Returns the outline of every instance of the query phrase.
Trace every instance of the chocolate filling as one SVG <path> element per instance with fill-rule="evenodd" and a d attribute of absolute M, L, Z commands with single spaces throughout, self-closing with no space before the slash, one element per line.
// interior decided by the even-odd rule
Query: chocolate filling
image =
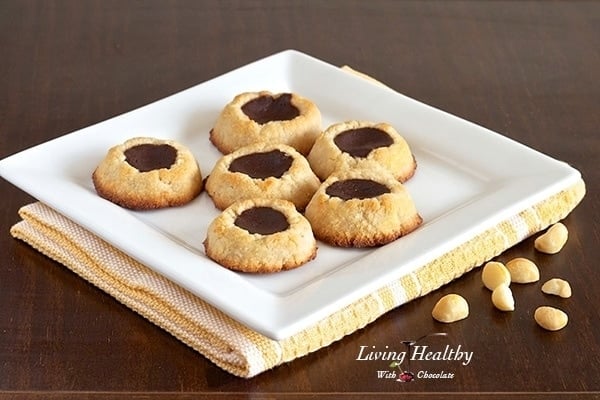
<path fill-rule="evenodd" d="M 142 173 L 163 168 L 170 168 L 175 162 L 177 155 L 177 150 L 169 144 L 140 144 L 127 149 L 124 153 L 128 163 Z"/>
<path fill-rule="evenodd" d="M 354 157 L 367 157 L 371 150 L 382 147 L 387 147 L 393 144 L 393 139 L 385 132 L 379 129 L 370 127 L 365 127 L 363 128 L 352 129 L 340 133 L 334 138 L 334 142 L 340 150 L 349 154 Z"/>
<path fill-rule="evenodd" d="M 326 192 L 329 196 L 336 197 L 346 200 L 353 199 L 353 198 L 360 199 L 372 198 L 386 193 L 390 193 L 390 190 L 387 186 L 369 179 L 348 179 L 334 182 L 334 183 L 327 187 Z"/>
<path fill-rule="evenodd" d="M 300 115 L 299 111 L 291 102 L 291 94 L 285 93 L 276 97 L 265 95 L 259 97 L 248 102 L 241 107 L 242 111 L 252 120 L 260 124 L 264 124 L 271 121 L 280 121 L 291 120 Z"/>
<path fill-rule="evenodd" d="M 284 173 L 289 170 L 293 162 L 293 158 L 288 154 L 279 150 L 273 150 L 266 152 L 249 154 L 237 158 L 232 161 L 229 167 L 229 171 L 243 173 L 255 179 L 265 179 L 269 177 L 281 178 Z"/>
<path fill-rule="evenodd" d="M 260 206 L 262 207 L 253 207 L 242 212 L 235 220 L 234 224 L 252 234 L 257 233 L 263 235 L 268 235 L 279 232 L 283 232 L 289 228 L 289 224 L 285 215 L 282 213 L 270 207 Z"/>

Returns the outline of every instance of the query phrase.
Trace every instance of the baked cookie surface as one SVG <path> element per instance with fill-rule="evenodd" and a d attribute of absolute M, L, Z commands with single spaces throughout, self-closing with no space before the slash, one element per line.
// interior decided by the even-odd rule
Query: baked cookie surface
<path fill-rule="evenodd" d="M 306 207 L 305 215 L 311 224 L 316 238 L 332 245 L 343 247 L 371 247 L 386 244 L 416 229 L 423 222 L 406 188 L 385 170 L 375 164 L 370 167 L 358 170 L 344 170 L 334 173 L 322 184 Z"/>
<path fill-rule="evenodd" d="M 192 153 L 184 146 L 174 141 L 145 137 L 137 137 L 128 140 L 121 144 L 110 148 L 104 158 L 93 172 L 92 179 L 96 192 L 102 197 L 120 206 L 130 209 L 139 210 L 163 208 L 182 205 L 191 201 L 201 192 L 203 185 L 200 169 Z"/>
<path fill-rule="evenodd" d="M 206 180 L 206 191 L 212 199 L 216 207 L 222 210 L 239 200 L 255 198 L 266 198 L 290 200 L 300 210 L 304 209 L 321 182 L 311 169 L 306 159 L 292 147 L 281 144 L 268 144 L 259 143 L 246 146 L 220 158 Z"/>
<path fill-rule="evenodd" d="M 304 155 L 308 153 L 321 129 L 321 113 L 315 104 L 311 101 L 294 93 L 272 93 L 268 91 L 248 92 L 239 94 L 229 103 L 222 110 L 210 134 L 210 140 L 223 154 L 227 154 L 241 147 L 256 143 L 286 144 L 294 148 Z"/>
<path fill-rule="evenodd" d="M 224 267 L 236 271 L 252 273 L 269 273 L 296 268 L 315 258 L 317 251 L 317 245 L 310 224 L 303 215 L 299 213 L 291 202 L 278 199 L 252 199 L 235 202 L 212 221 L 208 228 L 206 238 L 203 242 L 207 256 Z"/>
<path fill-rule="evenodd" d="M 416 161 L 406 140 L 389 124 L 354 120 L 333 124 L 318 136 L 307 158 L 312 168 L 320 179 L 324 180 L 336 170 L 361 168 L 364 163 L 376 162 L 390 172 L 399 182 L 405 182 L 413 176 L 416 168 Z"/>

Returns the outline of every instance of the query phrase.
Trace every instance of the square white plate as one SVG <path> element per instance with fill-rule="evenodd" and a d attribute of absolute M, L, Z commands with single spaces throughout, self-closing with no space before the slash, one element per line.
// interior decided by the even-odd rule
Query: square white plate
<path fill-rule="evenodd" d="M 271 338 L 281 339 L 298 332 L 355 300 L 408 273 L 504 219 L 565 188 L 579 179 L 579 172 L 567 165 L 491 131 L 406 97 L 387 88 L 378 86 L 326 63 L 293 50 L 287 50 L 260 60 L 148 105 L 26 150 L 0 161 L 0 174 L 15 185 L 101 237 L 151 268 L 204 299 L 232 317 Z M 388 245 L 374 249 L 339 249 L 320 243 L 317 258 L 298 269 L 270 275 L 251 275 L 232 272 L 206 258 L 202 244 L 208 224 L 218 213 L 206 193 L 184 207 L 144 212 L 128 211 L 96 196 L 90 175 L 109 148 L 135 135 L 174 139 L 188 146 L 196 156 L 204 176 L 208 175 L 220 154 L 208 140 L 208 134 L 223 106 L 240 92 L 264 90 L 279 92 L 295 92 L 314 101 L 323 113 L 323 128 L 335 122 L 354 119 L 390 122 L 407 139 L 418 162 L 417 174 L 406 184 L 425 222 L 418 230 Z"/>

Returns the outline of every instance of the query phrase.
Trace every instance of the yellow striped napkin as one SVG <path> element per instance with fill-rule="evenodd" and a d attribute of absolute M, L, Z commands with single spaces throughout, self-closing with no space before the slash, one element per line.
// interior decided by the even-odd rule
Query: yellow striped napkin
<path fill-rule="evenodd" d="M 194 295 L 146 267 L 72 221 L 39 202 L 23 206 L 18 213 L 23 219 L 11 228 L 11 235 L 29 244 L 44 254 L 62 264 L 205 356 L 221 368 L 237 376 L 249 378 L 274 367 L 322 348 L 362 328 L 390 310 L 439 288 L 506 250 L 527 237 L 566 217 L 577 205 L 585 195 L 585 183 L 581 180 L 573 186 L 517 214 L 469 240 L 433 261 L 345 307 L 310 327 L 284 340 L 273 340 L 246 327 Z M 383 86 L 382 82 L 344 65 L 341 69 Z"/>
<path fill-rule="evenodd" d="M 578 183 L 511 217 L 450 251 L 446 254 L 398 280 L 390 283 L 329 316 L 316 324 L 284 340 L 272 340 L 244 326 L 180 287 L 136 261 L 80 226 L 40 202 L 25 205 L 19 212 L 22 220 L 11 228 L 11 235 L 29 244 L 44 254 L 62 264 L 202 354 L 223 369 L 237 376 L 248 378 L 319 349 L 369 324 L 385 313 L 411 300 L 424 295 L 450 282 L 533 234 L 562 219 L 575 208 L 585 194 L 585 184 L 581 179 Z"/>

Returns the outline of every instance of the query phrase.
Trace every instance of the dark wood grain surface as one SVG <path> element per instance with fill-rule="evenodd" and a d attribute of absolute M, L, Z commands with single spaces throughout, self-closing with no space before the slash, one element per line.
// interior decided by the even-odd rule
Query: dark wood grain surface
<path fill-rule="evenodd" d="M 531 398 L 574 398 L 600 396 L 600 244 L 597 155 L 600 149 L 600 2 L 589 1 L 539 2 L 491 1 L 74 1 L 0 1 L 0 158 L 133 109 L 280 50 L 294 48 L 337 65 L 348 64 L 383 81 L 404 94 L 484 126 L 570 164 L 582 172 L 589 194 L 565 221 L 571 237 L 561 253 L 549 257 L 535 252 L 530 238 L 498 257 L 504 261 L 517 256 L 531 257 L 541 267 L 542 279 L 559 276 L 571 281 L 574 296 L 566 301 L 542 296 L 538 286 L 514 286 L 517 308 L 512 314 L 494 311 L 477 270 L 425 297 L 390 312 L 371 325 L 326 348 L 248 380 L 234 377 L 64 268 L 8 235 L 10 226 L 18 220 L 17 209 L 34 199 L 0 179 L 0 398 L 154 398 L 285 398 L 322 396 L 352 398 L 389 398 L 402 394 L 416 398 L 493 396 L 497 398 L 528 393 Z M 469 366 L 450 362 L 421 363 L 420 369 L 453 371 L 454 379 L 420 379 L 404 384 L 376 377 L 382 362 L 356 360 L 361 346 L 398 346 L 400 342 L 442 329 L 447 334 L 446 343 L 474 352 Z M 442 327 L 429 316 L 434 303 L 443 293 L 460 292 L 471 304 L 470 319 Z M 566 329 L 552 334 L 538 328 L 532 318 L 533 309 L 542 302 L 560 306 L 571 316 Z"/>

